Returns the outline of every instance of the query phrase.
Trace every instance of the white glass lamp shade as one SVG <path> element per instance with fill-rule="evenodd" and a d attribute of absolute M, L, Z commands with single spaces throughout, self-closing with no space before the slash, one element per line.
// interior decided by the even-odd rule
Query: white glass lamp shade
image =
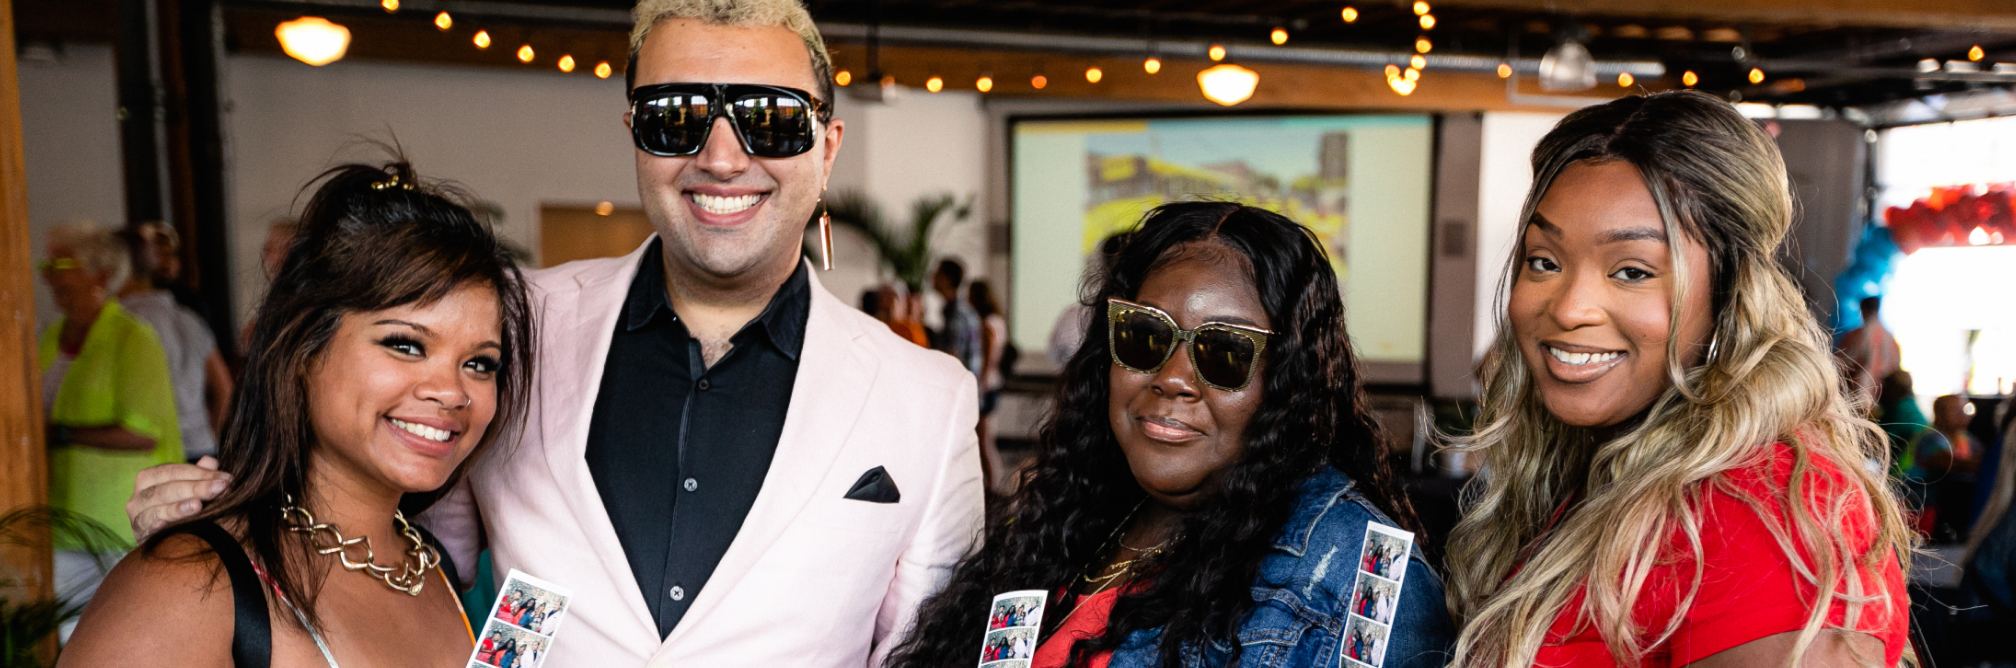
<path fill-rule="evenodd" d="M 1220 64 L 1200 72 L 1197 77 L 1200 88 L 1206 98 L 1223 106 L 1234 106 L 1251 98 L 1256 88 L 1259 77 L 1255 71 L 1233 64 Z"/>
<path fill-rule="evenodd" d="M 1579 91 L 1591 89 L 1597 85 L 1592 56 L 1586 48 L 1578 42 L 1569 39 L 1552 48 L 1543 56 L 1539 69 L 1541 88 L 1548 91 Z"/>
<path fill-rule="evenodd" d="M 304 16 L 281 24 L 274 31 L 286 54 L 309 65 L 322 66 L 340 59 L 344 56 L 350 41 L 350 29 L 319 17 Z"/>

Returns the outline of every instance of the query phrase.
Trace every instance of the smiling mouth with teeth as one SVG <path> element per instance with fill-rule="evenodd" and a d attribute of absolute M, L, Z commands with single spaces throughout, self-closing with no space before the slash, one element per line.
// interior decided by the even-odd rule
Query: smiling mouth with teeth
<path fill-rule="evenodd" d="M 1547 346 L 1541 346 L 1556 359 L 1566 364 L 1578 366 L 1608 362 L 1619 358 L 1624 354 L 1620 351 L 1615 351 L 1603 353 L 1576 353 L 1564 351 Z"/>
<path fill-rule="evenodd" d="M 401 429 L 420 437 L 437 442 L 447 442 L 453 436 L 451 432 L 427 426 L 403 421 L 397 419 L 387 418 L 391 423 Z"/>
<path fill-rule="evenodd" d="M 763 199 L 763 194 L 754 194 L 739 196 L 717 196 L 698 193 L 689 193 L 689 199 L 703 210 L 709 213 L 719 215 L 728 215 L 742 212 L 753 207 Z"/>

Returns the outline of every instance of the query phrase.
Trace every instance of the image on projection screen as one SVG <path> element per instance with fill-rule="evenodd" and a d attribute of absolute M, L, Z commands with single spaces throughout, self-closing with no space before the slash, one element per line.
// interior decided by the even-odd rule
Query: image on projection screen
<path fill-rule="evenodd" d="M 1118 120 L 1020 120 L 1013 125 L 1011 337 L 1022 351 L 1045 351 L 1061 312 L 1074 307 L 1087 259 L 1107 235 L 1133 228 L 1147 211 L 1168 201 L 1231 200 L 1274 210 L 1311 228 L 1326 247 L 1341 284 L 1355 345 L 1366 362 L 1419 365 L 1424 357 L 1432 134 L 1432 121 L 1423 115 L 1370 116 L 1356 115 Z"/>

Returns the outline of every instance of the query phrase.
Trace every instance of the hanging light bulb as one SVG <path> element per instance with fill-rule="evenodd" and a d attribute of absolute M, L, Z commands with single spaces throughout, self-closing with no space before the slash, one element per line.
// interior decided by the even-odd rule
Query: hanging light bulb
<path fill-rule="evenodd" d="M 400 7 L 400 0 L 381 0 L 380 6 L 388 13 L 395 13 Z"/>
<path fill-rule="evenodd" d="M 1144 60 L 1143 67 L 1145 72 L 1152 75 L 1159 73 L 1162 63 L 1159 58 L 1154 57 L 1150 57 Z"/>
<path fill-rule="evenodd" d="M 1250 99 L 1257 87 L 1258 75 L 1255 71 L 1233 64 L 1220 64 L 1200 72 L 1197 77 L 1200 88 L 1207 99 L 1224 106 L 1233 106 Z"/>
<path fill-rule="evenodd" d="M 340 59 L 344 56 L 350 41 L 350 31 L 345 27 L 319 17 L 303 16 L 292 21 L 284 22 L 276 26 L 275 33 L 286 54 L 302 62 L 315 66 L 322 66 Z"/>
<path fill-rule="evenodd" d="M 976 89 L 980 92 L 985 93 L 991 91 L 994 85 L 994 81 L 992 77 L 983 75 L 976 80 Z"/>
<path fill-rule="evenodd" d="M 1631 73 L 1627 72 L 1619 73 L 1617 80 L 1618 86 L 1627 88 L 1633 85 L 1635 81 L 1635 79 Z"/>
<path fill-rule="evenodd" d="M 1759 68 L 1754 67 L 1749 70 L 1748 77 L 1749 82 L 1753 84 L 1761 84 L 1765 79 L 1765 73 Z"/>
<path fill-rule="evenodd" d="M 575 69 L 576 63 L 575 59 L 570 55 L 563 55 L 559 60 L 557 64 L 561 72 L 570 73 Z"/>
<path fill-rule="evenodd" d="M 1969 60 L 1977 62 L 1982 60 L 1985 56 L 1985 52 L 1982 47 L 1978 45 L 1974 45 L 1969 50 L 1967 54 Z"/>
<path fill-rule="evenodd" d="M 598 216 L 608 216 L 612 214 L 614 210 L 613 203 L 609 201 L 602 201 L 597 204 L 594 210 Z"/>
<path fill-rule="evenodd" d="M 438 29 L 444 31 L 449 30 L 453 24 L 453 20 L 450 14 L 446 11 L 442 11 L 435 16 L 434 23 Z"/>
<path fill-rule="evenodd" d="M 1592 57 L 1584 46 L 1573 40 L 1566 40 L 1549 50 L 1542 58 L 1539 70 L 1541 88 L 1548 91 L 1576 91 L 1587 90 L 1596 86 L 1596 79 Z"/>
<path fill-rule="evenodd" d="M 1289 39 L 1289 34 L 1284 28 L 1276 27 L 1270 33 L 1270 41 L 1276 45 L 1283 45 Z"/>
<path fill-rule="evenodd" d="M 852 76 L 850 72 L 844 69 L 837 72 L 834 76 L 836 85 L 844 87 L 849 85 L 852 80 Z"/>
<path fill-rule="evenodd" d="M 1417 81 L 1420 77 L 1420 70 L 1416 68 L 1409 68 L 1402 73 L 1402 78 L 1409 81 Z"/>
<path fill-rule="evenodd" d="M 1497 67 L 1496 71 L 1500 78 L 1510 78 L 1513 73 L 1513 68 L 1507 63 L 1501 62 Z"/>
<path fill-rule="evenodd" d="M 1429 3 L 1424 0 L 1416 0 L 1412 5 L 1413 12 L 1418 16 L 1427 15 L 1431 10 Z"/>
<path fill-rule="evenodd" d="M 1423 14 L 1419 20 L 1419 24 L 1423 30 L 1432 30 L 1438 22 L 1432 14 Z"/>
<path fill-rule="evenodd" d="M 1222 45 L 1212 44 L 1209 48 L 1207 52 L 1209 59 L 1215 62 L 1223 60 L 1226 56 L 1226 50 Z"/>
<path fill-rule="evenodd" d="M 1698 84 L 1699 78 L 1697 74 L 1691 70 L 1683 71 L 1683 74 L 1681 80 L 1684 86 L 1692 87 Z"/>
<path fill-rule="evenodd" d="M 476 47 L 480 49 L 486 49 L 491 45 L 492 41 L 487 31 L 478 31 L 473 38 L 473 42 Z"/>
<path fill-rule="evenodd" d="M 926 80 L 925 88 L 930 92 L 935 93 L 942 91 L 944 83 L 942 78 L 937 76 L 933 76 Z"/>
<path fill-rule="evenodd" d="M 613 74 L 613 70 L 610 64 L 606 61 L 600 61 L 594 69 L 594 74 L 599 78 L 606 79 Z"/>
<path fill-rule="evenodd" d="M 1358 19 L 1359 11 L 1352 6 L 1346 6 L 1341 11 L 1342 20 L 1347 23 L 1353 23 Z"/>
<path fill-rule="evenodd" d="M 1419 54 L 1416 54 L 1410 57 L 1409 62 L 1410 67 L 1417 70 L 1421 69 L 1425 69 L 1426 62 L 1425 57 Z"/>
<path fill-rule="evenodd" d="M 1031 84 L 1033 88 L 1040 90 L 1047 86 L 1048 81 L 1046 76 L 1039 74 L 1032 77 Z"/>
<path fill-rule="evenodd" d="M 529 63 L 535 58 L 535 53 L 532 47 L 528 44 L 522 46 L 517 52 L 517 57 L 521 62 Z"/>
<path fill-rule="evenodd" d="M 1099 83 L 1103 78 L 1103 72 L 1100 68 L 1096 67 L 1089 67 L 1085 72 L 1085 78 L 1090 83 Z"/>
<path fill-rule="evenodd" d="M 1418 83 L 1418 79 L 1411 79 L 1400 76 L 1388 76 L 1388 83 L 1390 88 L 1403 97 L 1409 95 L 1416 90 Z"/>
<path fill-rule="evenodd" d="M 1416 52 L 1424 54 L 1430 52 L 1433 47 L 1432 42 L 1425 37 L 1420 37 L 1415 43 Z"/>

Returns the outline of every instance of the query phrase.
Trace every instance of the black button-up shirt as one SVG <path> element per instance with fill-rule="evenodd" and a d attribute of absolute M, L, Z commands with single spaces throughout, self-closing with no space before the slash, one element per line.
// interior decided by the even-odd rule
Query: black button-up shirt
<path fill-rule="evenodd" d="M 693 603 L 736 536 L 761 487 L 782 432 L 798 366 L 810 304 L 809 282 L 802 263 L 763 312 L 732 337 L 732 349 L 709 369 L 704 363 L 701 343 L 691 335 L 668 301 L 660 246 L 655 243 L 646 251 L 618 319 L 591 419 L 585 459 L 661 637 L 667 636 Z"/>

